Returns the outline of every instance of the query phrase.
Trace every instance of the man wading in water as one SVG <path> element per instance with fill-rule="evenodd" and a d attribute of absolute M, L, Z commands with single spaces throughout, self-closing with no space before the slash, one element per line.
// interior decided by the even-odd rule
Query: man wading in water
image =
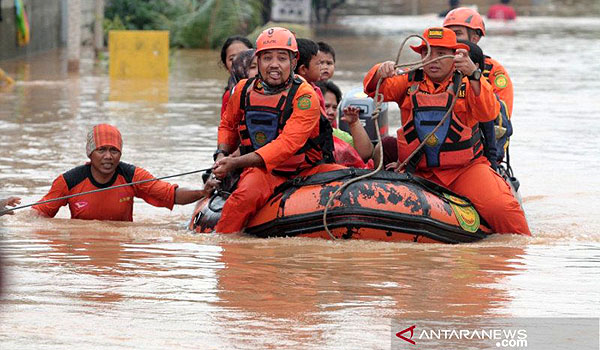
<path fill-rule="evenodd" d="M 162 181 L 151 181 L 143 183 L 69 198 L 33 206 L 34 211 L 42 216 L 54 217 L 62 205 L 68 205 L 73 219 L 128 221 L 133 221 L 133 201 L 134 197 L 142 198 L 151 205 L 172 209 L 174 204 L 186 204 L 194 202 L 201 198 L 211 194 L 215 185 L 214 181 L 207 183 L 204 190 L 195 190 L 187 189 Z M 120 161 L 122 146 L 122 138 L 118 129 L 112 125 L 100 124 L 93 127 L 87 136 L 86 152 L 91 162 L 72 169 L 56 178 L 49 192 L 43 197 L 41 201 L 53 199 L 70 195 L 155 178 L 144 169 Z"/>

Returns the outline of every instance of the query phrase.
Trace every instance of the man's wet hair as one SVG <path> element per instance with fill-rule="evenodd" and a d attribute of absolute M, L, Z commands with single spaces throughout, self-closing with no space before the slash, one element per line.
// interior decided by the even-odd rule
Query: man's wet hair
<path fill-rule="evenodd" d="M 339 104 L 342 98 L 342 93 L 338 86 L 331 81 L 329 80 L 327 81 L 319 81 L 315 83 L 316 86 L 320 88 L 323 95 L 327 94 L 326 93 L 326 92 L 330 92 L 334 94 L 336 98 L 338 104 Z"/>
<path fill-rule="evenodd" d="M 300 66 L 304 65 L 307 68 L 309 68 L 310 60 L 311 62 L 312 57 L 317 55 L 319 50 L 318 44 L 309 39 L 302 38 L 298 38 L 297 43 L 299 54 L 299 58 L 294 72 L 297 73 Z"/>
<path fill-rule="evenodd" d="M 336 60 L 335 52 L 332 46 L 322 41 L 321 41 L 317 43 L 318 45 L 319 51 L 330 54 L 332 57 L 335 64 Z"/>

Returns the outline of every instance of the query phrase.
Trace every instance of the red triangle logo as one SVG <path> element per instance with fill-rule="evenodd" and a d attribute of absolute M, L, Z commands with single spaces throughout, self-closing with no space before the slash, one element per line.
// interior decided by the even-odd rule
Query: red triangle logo
<path fill-rule="evenodd" d="M 407 342 L 414 345 L 416 344 L 415 341 L 412 340 L 413 334 L 414 328 L 415 330 L 416 325 L 413 325 L 397 333 L 396 334 L 397 337 L 402 339 Z M 410 335 L 408 338 L 402 335 L 410 330 Z"/>

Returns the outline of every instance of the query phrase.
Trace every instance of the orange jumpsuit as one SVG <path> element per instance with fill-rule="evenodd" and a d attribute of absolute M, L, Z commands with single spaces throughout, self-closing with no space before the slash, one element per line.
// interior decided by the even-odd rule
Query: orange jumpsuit
<path fill-rule="evenodd" d="M 264 160 L 265 168 L 252 167 L 244 169 L 239 180 L 237 189 L 228 198 L 223 208 L 220 219 L 215 228 L 218 233 L 231 233 L 240 232 L 245 226 L 250 217 L 260 208 L 264 206 L 276 187 L 291 177 L 277 175 L 272 172 L 281 164 L 290 158 L 305 145 L 308 139 L 319 135 L 320 104 L 315 90 L 307 83 L 303 81 L 293 99 L 293 111 L 291 116 L 276 139 L 255 151 Z M 218 144 L 226 144 L 235 149 L 240 143 L 239 125 L 244 111 L 240 109 L 240 95 L 247 80 L 243 79 L 238 83 L 227 105 L 227 109 L 220 123 L 218 134 Z M 313 167 L 305 161 L 298 176 L 304 176 L 345 168 L 336 164 L 321 164 Z M 319 152 L 310 148 L 306 153 L 312 162 L 317 162 L 323 157 Z M 256 92 L 263 92 L 252 85 Z"/>
<path fill-rule="evenodd" d="M 144 183 L 75 197 L 67 199 L 36 205 L 32 207 L 46 217 L 54 217 L 62 205 L 63 206 L 68 204 L 72 219 L 127 221 L 132 221 L 133 205 L 133 197 L 138 197 L 155 206 L 173 208 L 177 186 L 163 181 L 152 181 Z M 95 181 L 91 173 L 90 164 L 79 166 L 59 176 L 53 183 L 50 190 L 41 200 L 42 201 L 113 186 L 154 178 L 149 172 L 143 169 L 126 163 L 120 162 L 112 179 L 108 183 L 100 184 Z"/>
<path fill-rule="evenodd" d="M 490 167 L 489 163 L 485 157 L 480 157 L 472 160 L 467 166 L 447 169 L 429 168 L 417 168 L 416 175 L 426 178 L 470 199 L 474 206 L 491 227 L 494 232 L 501 233 L 514 233 L 531 235 L 524 214 L 517 200 L 513 195 L 508 184 Z M 499 114 L 499 105 L 495 97 L 490 84 L 484 79 L 480 80 L 481 92 L 479 96 L 475 96 L 470 87 L 470 82 L 465 78 L 462 82 L 466 83 L 466 92 L 464 97 L 459 97 L 454 108 L 455 113 L 462 123 L 470 127 L 474 126 L 478 123 L 492 120 Z M 410 98 L 406 98 L 410 83 L 406 74 L 385 79 L 380 86 L 380 91 L 383 95 L 385 101 L 393 101 L 399 104 L 401 111 L 402 125 L 406 124 L 408 118 L 412 111 L 412 102 Z M 451 82 L 451 77 L 437 86 L 425 75 L 424 80 L 419 83 L 419 89 L 427 93 L 439 93 L 445 91 Z M 364 90 L 369 96 L 374 97 L 377 81 L 374 77 L 380 65 L 376 65 L 369 71 L 364 80 Z M 398 129 L 398 137 L 403 137 L 402 129 Z"/>

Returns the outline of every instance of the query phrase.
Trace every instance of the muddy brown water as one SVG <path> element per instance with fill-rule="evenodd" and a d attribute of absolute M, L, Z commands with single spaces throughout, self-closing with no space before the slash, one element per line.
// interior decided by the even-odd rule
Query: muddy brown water
<path fill-rule="evenodd" d="M 511 145 L 511 160 L 522 185 L 521 196 L 534 237 L 496 236 L 475 244 L 454 246 L 300 239 L 258 239 L 240 236 L 195 235 L 184 229 L 194 207 L 178 207 L 171 212 L 136 201 L 133 223 L 71 221 L 65 207 L 54 220 L 32 218 L 27 210 L 0 218 L 5 281 L 0 308 L 0 342 L 2 349 L 57 349 L 61 348 L 128 349 L 389 349 L 394 320 L 451 317 L 541 317 L 598 316 L 600 297 L 598 278 L 600 271 L 600 98 L 600 84 L 595 74 L 600 70 L 600 18 L 529 18 L 521 17 L 514 24 L 488 23 L 488 35 L 481 43 L 484 51 L 505 64 L 515 84 L 514 135 Z M 217 65 L 218 52 L 186 50 L 172 53 L 169 83 L 116 84 L 108 79 L 106 63 L 83 58 L 80 75 L 68 75 L 63 51 L 50 52 L 25 59 L 0 62 L 0 67 L 19 81 L 14 88 L 0 91 L 0 196 L 19 195 L 26 204 L 41 198 L 57 175 L 85 161 L 85 133 L 93 124 L 106 122 L 118 125 L 124 137 L 123 160 L 142 166 L 158 177 L 210 166 L 225 75 Z M 407 35 L 439 22 L 436 17 L 346 17 L 340 22 L 346 29 L 320 32 L 319 36 L 337 49 L 336 81 L 345 91 L 360 84 L 365 73 L 376 62 L 395 58 L 399 43 Z M 201 177 L 193 175 L 173 181 L 183 186 L 198 186 Z M 389 114 L 393 131 L 399 125 L 398 107 L 392 106 Z"/>

